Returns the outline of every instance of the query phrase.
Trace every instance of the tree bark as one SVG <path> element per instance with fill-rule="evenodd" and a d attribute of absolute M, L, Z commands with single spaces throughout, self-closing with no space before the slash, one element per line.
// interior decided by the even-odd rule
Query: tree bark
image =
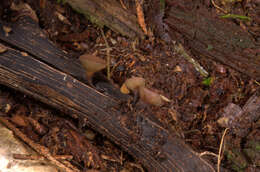
<path fill-rule="evenodd" d="M 144 35 L 141 29 L 138 24 L 137 19 L 135 15 L 130 13 L 127 9 L 123 9 L 121 5 L 115 0 L 104 1 L 104 0 L 67 0 L 66 2 L 70 4 L 72 7 L 74 9 L 80 13 L 84 14 L 91 21 L 95 23 L 103 26 L 104 25 L 108 27 L 114 31 L 122 34 L 123 35 L 133 38 L 136 37 L 143 37 Z"/>
<path fill-rule="evenodd" d="M 260 59 L 259 61 L 260 45 L 257 46 L 250 35 L 232 22 L 227 21 L 227 19 L 222 19 L 214 14 L 210 13 L 201 5 L 198 11 L 195 7 L 190 7 L 182 1 L 178 0 L 168 4 L 170 7 L 165 20 L 169 27 L 169 34 L 178 41 L 178 37 L 182 40 L 184 36 L 185 41 L 185 45 L 186 49 L 190 49 L 195 56 L 199 58 L 209 58 L 215 61 L 218 61 L 235 69 L 255 79 L 260 79 Z"/>

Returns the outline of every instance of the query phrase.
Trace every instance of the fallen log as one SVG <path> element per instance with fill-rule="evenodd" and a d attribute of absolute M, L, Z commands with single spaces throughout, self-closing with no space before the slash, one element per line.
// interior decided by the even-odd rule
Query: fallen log
<path fill-rule="evenodd" d="M 86 121 L 92 128 L 106 136 L 134 157 L 142 162 L 145 167 L 150 171 L 192 171 L 209 172 L 215 170 L 207 162 L 202 159 L 181 140 L 164 129 L 157 120 L 145 116 L 140 112 L 134 112 L 122 113 L 120 107 L 125 96 L 113 96 L 109 93 L 105 94 L 100 92 L 81 81 L 82 77 L 78 76 L 77 71 L 81 70 L 74 67 L 63 68 L 62 65 L 69 63 L 72 66 L 77 66 L 78 61 L 72 61 L 61 56 L 56 56 L 53 54 L 62 54 L 62 51 L 57 48 L 52 55 L 53 46 L 49 45 L 48 41 L 43 41 L 44 37 L 38 37 L 35 33 L 34 27 L 24 27 L 22 22 L 18 25 L 14 24 L 7 24 L 13 31 L 7 34 L 3 31 L 3 21 L 0 25 L 1 30 L 0 39 L 6 45 L 7 50 L 0 53 L 0 83 L 13 88 L 31 96 L 75 118 Z M 13 41 L 18 39 L 14 35 L 18 36 L 16 32 L 21 33 L 22 30 L 26 31 L 30 42 L 24 37 L 20 37 L 20 42 Z M 28 45 L 32 42 L 32 46 L 41 40 L 40 47 L 32 47 Z M 127 121 L 131 121 L 132 125 L 128 126 Z M 46 54 L 39 52 L 48 52 Z M 29 35 L 30 32 L 34 37 Z"/>
<path fill-rule="evenodd" d="M 260 69 L 259 52 L 260 46 L 257 46 L 250 35 L 232 22 L 227 21 L 224 19 L 222 19 L 214 13 L 210 13 L 201 5 L 198 11 L 196 7 L 191 7 L 190 3 L 186 3 L 183 1 L 168 2 L 169 8 L 166 15 L 167 15 L 164 21 L 168 24 L 169 28 L 169 33 L 173 39 L 179 40 L 178 38 L 185 40 L 185 45 L 186 49 L 190 49 L 192 54 L 199 58 L 209 58 L 215 61 L 218 61 L 235 69 L 255 79 L 260 79 Z"/>
<path fill-rule="evenodd" d="M 136 16 L 129 11 L 129 10 L 121 8 L 122 7 L 118 1 L 114 0 L 105 1 L 103 0 L 67 0 L 66 2 L 70 4 L 73 8 L 74 9 L 80 13 L 84 14 L 91 21 L 102 26 L 104 25 L 108 27 L 112 30 L 121 34 L 132 38 L 137 37 L 141 37 L 145 36 L 138 24 Z"/>

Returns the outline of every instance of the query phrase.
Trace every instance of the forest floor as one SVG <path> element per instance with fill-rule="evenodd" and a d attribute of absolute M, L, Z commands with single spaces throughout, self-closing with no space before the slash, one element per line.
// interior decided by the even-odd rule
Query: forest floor
<path fill-rule="evenodd" d="M 182 139 L 194 150 L 199 153 L 208 151 L 216 155 L 207 154 L 202 156 L 217 166 L 218 157 L 221 140 L 225 129 L 218 121 L 223 114 L 226 107 L 231 103 L 243 107 L 247 101 L 260 87 L 259 82 L 223 64 L 206 58 L 193 58 L 210 74 L 206 78 L 202 76 L 189 61 L 175 51 L 174 44 L 167 44 L 155 36 L 155 40 L 133 40 L 120 35 L 107 28 L 103 28 L 106 39 L 109 45 L 112 68 L 111 75 L 113 83 L 119 88 L 128 77 L 137 76 L 145 78 L 148 87 L 155 89 L 171 101 L 160 107 L 139 103 L 147 115 L 153 114 L 168 130 Z M 86 150 L 74 148 L 80 145 L 80 141 L 75 141 L 73 146 L 69 145 L 65 146 L 61 145 L 62 140 L 60 135 L 66 135 L 68 125 L 77 128 L 78 124 L 74 120 L 27 96 L 1 85 L 0 102 L 9 101 L 12 106 L 8 114 L 14 121 L 20 120 L 19 116 L 36 119 L 45 124 L 47 128 L 60 128 L 60 130 L 43 137 L 38 134 L 32 126 L 22 130 L 33 140 L 39 141 L 57 154 L 72 154 L 74 158 L 74 163 L 80 170 L 102 166 L 104 171 L 145 171 L 141 164 L 109 140 L 86 126 L 78 130 L 82 132 L 88 139 L 89 144 L 93 145 L 98 162 L 91 162 L 86 160 L 83 155 Z M 68 4 L 59 3 L 53 0 L 25 0 L 37 14 L 40 26 L 56 45 L 76 58 L 85 53 L 91 54 L 95 53 L 99 57 L 106 59 L 107 53 L 107 47 L 101 30 L 97 25 L 93 24 L 83 16 L 72 10 Z M 248 124 L 249 134 L 242 138 L 228 131 L 224 139 L 224 150 L 222 155 L 221 166 L 228 171 L 255 171 L 260 170 L 260 120 Z M 251 16 L 252 20 L 230 19 L 223 19 L 241 26 L 245 31 L 249 32 L 256 43 L 260 44 L 260 0 L 239 1 L 215 0 L 215 6 L 208 0 L 196 2 L 198 6 L 206 6 L 210 12 L 221 13 L 216 5 L 222 9 L 243 16 Z M 131 8 L 131 2 L 122 1 L 127 8 Z M 3 13 L 2 17 L 7 19 L 9 14 Z M 69 133 L 75 137 L 76 133 Z M 54 140 L 56 135 L 58 139 Z"/>

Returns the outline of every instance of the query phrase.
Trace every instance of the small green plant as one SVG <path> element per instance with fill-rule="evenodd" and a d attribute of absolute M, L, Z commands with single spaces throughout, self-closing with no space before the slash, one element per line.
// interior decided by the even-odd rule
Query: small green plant
<path fill-rule="evenodd" d="M 207 77 L 209 78 L 204 79 L 202 82 L 203 85 L 210 86 L 213 82 L 214 79 L 211 77 Z"/>
<path fill-rule="evenodd" d="M 221 18 L 225 18 L 238 19 L 248 21 L 252 20 L 251 19 L 251 18 L 246 16 L 233 14 L 228 14 L 220 16 Z"/>

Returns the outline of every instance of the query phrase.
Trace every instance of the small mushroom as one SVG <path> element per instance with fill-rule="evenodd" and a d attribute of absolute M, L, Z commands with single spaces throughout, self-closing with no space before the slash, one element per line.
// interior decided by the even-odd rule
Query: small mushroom
<path fill-rule="evenodd" d="M 140 99 L 145 102 L 152 105 L 158 106 L 162 106 L 164 103 L 163 99 L 161 95 L 145 87 L 140 87 L 139 89 Z"/>
<path fill-rule="evenodd" d="M 81 56 L 80 55 L 79 59 L 84 68 L 85 68 L 88 81 L 91 83 L 93 75 L 97 72 L 100 71 L 106 67 L 106 61 L 94 55 L 89 54 L 85 54 Z"/>
<path fill-rule="evenodd" d="M 137 90 L 141 87 L 145 87 L 145 79 L 141 77 L 134 77 L 127 79 L 122 86 L 121 85 L 120 91 L 125 94 L 129 94 L 131 89 L 132 92 L 133 91 L 139 91 Z"/>

